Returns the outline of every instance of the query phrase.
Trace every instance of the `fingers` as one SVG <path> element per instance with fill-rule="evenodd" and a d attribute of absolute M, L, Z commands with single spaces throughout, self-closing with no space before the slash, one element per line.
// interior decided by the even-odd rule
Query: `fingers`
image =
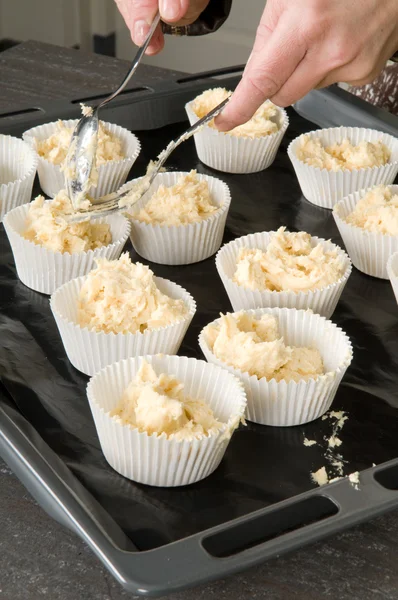
<path fill-rule="evenodd" d="M 334 32 L 330 37 L 321 39 L 308 50 L 305 57 L 292 75 L 280 90 L 270 99 L 279 106 L 287 106 L 295 102 L 304 96 L 314 88 L 318 89 L 342 81 L 348 82 L 352 85 L 362 85 L 374 80 L 377 75 L 382 69 L 389 55 L 388 43 L 384 48 L 380 38 L 376 43 L 365 44 L 363 48 L 350 44 L 349 32 L 345 31 L 340 27 L 338 31 Z"/>
<path fill-rule="evenodd" d="M 162 20 L 171 23 L 175 23 L 183 18 L 187 11 L 190 3 L 189 0 L 159 0 L 159 9 Z"/>
<path fill-rule="evenodd" d="M 139 47 L 143 44 L 149 31 L 150 26 L 155 16 L 158 9 L 158 0 L 116 0 L 117 5 L 130 31 L 133 42 Z M 151 55 L 160 52 L 164 45 L 164 40 L 160 25 L 157 27 L 146 53 Z M 181 0 L 174 0 L 178 2 Z"/>
<path fill-rule="evenodd" d="M 201 14 L 205 9 L 209 3 L 209 0 L 191 0 L 187 3 L 188 5 L 184 14 L 178 21 L 176 24 L 182 26 L 189 25 L 198 19 Z"/>
<path fill-rule="evenodd" d="M 156 29 L 151 40 L 151 42 L 146 51 L 145 54 L 150 56 L 155 55 L 162 51 L 164 47 L 165 43 L 164 37 L 160 23 Z"/>
<path fill-rule="evenodd" d="M 326 74 L 324 78 L 318 83 L 317 88 L 326 87 L 334 83 L 341 82 L 347 83 L 354 87 L 365 85 L 374 81 L 383 69 L 390 55 L 390 49 L 386 47 L 376 53 L 372 54 L 365 53 L 351 61 L 347 64 L 341 67 L 335 69 Z"/>
<path fill-rule="evenodd" d="M 249 120 L 261 104 L 267 99 L 275 96 L 289 78 L 303 58 L 306 52 L 305 44 L 299 42 L 300 38 L 297 23 L 291 21 L 288 13 L 283 13 L 275 28 L 271 33 L 263 20 L 260 24 L 252 54 L 247 64 L 240 83 L 223 112 L 217 118 L 215 122 L 219 130 L 228 131 Z"/>
<path fill-rule="evenodd" d="M 319 85 L 325 73 L 325 66 L 316 59 L 319 58 L 307 53 L 292 74 L 279 90 L 277 93 L 270 97 L 271 101 L 278 106 L 284 107 L 289 106 L 306 95 L 306 94 Z"/>
<path fill-rule="evenodd" d="M 164 22 L 186 25 L 193 23 L 199 16 L 207 6 L 209 0 L 116 0 L 117 5 L 130 31 L 133 42 L 140 47 L 143 44 L 149 31 L 150 26 L 158 9 Z M 160 24 L 156 30 L 145 54 L 152 55 L 159 53 L 164 48 L 164 38 Z"/>

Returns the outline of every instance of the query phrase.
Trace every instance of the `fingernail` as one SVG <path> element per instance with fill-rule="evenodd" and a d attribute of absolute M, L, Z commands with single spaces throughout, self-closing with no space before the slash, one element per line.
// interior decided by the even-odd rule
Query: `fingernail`
<path fill-rule="evenodd" d="M 139 20 L 135 22 L 134 29 L 134 42 L 139 46 L 141 46 L 144 42 L 148 33 L 150 27 L 146 21 L 142 20 Z"/>
<path fill-rule="evenodd" d="M 181 10 L 181 6 L 179 0 L 160 0 L 160 12 L 162 17 L 166 20 L 174 20 L 178 18 L 180 14 Z"/>

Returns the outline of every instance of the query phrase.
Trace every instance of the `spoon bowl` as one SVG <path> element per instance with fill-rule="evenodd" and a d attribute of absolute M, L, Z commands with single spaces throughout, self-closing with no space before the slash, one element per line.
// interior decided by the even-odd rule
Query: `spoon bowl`
<path fill-rule="evenodd" d="M 158 11 L 153 21 L 145 41 L 138 51 L 132 63 L 128 72 L 117 89 L 100 103 L 96 108 L 88 107 L 83 107 L 83 115 L 77 124 L 72 135 L 65 163 L 65 186 L 69 197 L 75 210 L 79 209 L 81 202 L 85 199 L 89 189 L 97 181 L 97 172 L 95 166 L 99 121 L 99 109 L 107 104 L 112 100 L 124 89 L 139 65 L 144 54 L 160 21 L 160 15 Z"/>

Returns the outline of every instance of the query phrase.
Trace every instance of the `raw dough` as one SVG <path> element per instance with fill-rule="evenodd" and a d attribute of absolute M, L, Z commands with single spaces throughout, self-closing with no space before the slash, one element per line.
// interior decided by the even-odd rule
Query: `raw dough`
<path fill-rule="evenodd" d="M 278 132 L 278 124 L 272 120 L 278 113 L 277 107 L 269 101 L 265 101 L 257 110 L 251 119 L 245 123 L 228 132 L 229 135 L 240 137 L 258 138 Z M 196 97 L 192 104 L 192 109 L 199 118 L 203 117 L 232 93 L 222 88 L 215 88 L 203 92 L 200 96 Z M 214 119 L 207 124 L 211 127 L 215 128 Z"/>
<path fill-rule="evenodd" d="M 369 231 L 394 236 L 398 236 L 398 194 L 392 194 L 391 189 L 384 185 L 380 185 L 368 192 L 356 205 L 354 211 L 345 218 L 346 222 Z"/>
<path fill-rule="evenodd" d="M 223 423 L 216 419 L 211 408 L 204 401 L 191 398 L 184 394 L 184 385 L 172 375 L 163 373 L 157 375 L 152 365 L 143 360 L 138 372 L 125 391 L 119 404 L 109 415 L 115 417 L 124 425 L 128 425 L 148 434 L 163 435 L 170 439 L 185 440 L 199 439 L 216 433 L 223 427 Z"/>
<path fill-rule="evenodd" d="M 176 226 L 199 222 L 206 219 L 217 211 L 219 207 L 213 204 L 209 189 L 208 181 L 198 178 L 196 170 L 192 170 L 189 174 L 179 177 L 176 184 L 168 187 L 161 185 L 159 187 L 141 210 L 130 213 L 135 220 L 150 224 L 157 224 L 167 226 Z"/>
<path fill-rule="evenodd" d="M 336 171 L 343 169 L 351 171 L 356 169 L 378 167 L 385 165 L 388 161 L 390 157 L 390 151 L 380 140 L 376 142 L 371 142 L 363 141 L 354 146 L 348 139 L 344 139 L 342 143 L 337 143 L 327 147 L 323 146 L 321 140 L 318 138 L 306 135 L 301 138 L 299 147 L 297 151 L 297 157 L 306 164 L 321 169 Z"/>
<path fill-rule="evenodd" d="M 322 357 L 316 348 L 296 347 L 286 346 L 279 332 L 278 321 L 273 315 L 266 313 L 257 319 L 252 315 L 241 311 L 237 313 L 229 313 L 222 315 L 219 323 L 207 325 L 206 336 L 209 346 L 216 357 L 223 362 L 241 371 L 260 378 L 273 379 L 277 381 L 299 381 L 317 377 L 324 373 Z"/>
<path fill-rule="evenodd" d="M 320 243 L 312 247 L 311 236 L 305 232 L 291 233 L 286 232 L 283 226 L 273 234 L 270 242 L 265 250 L 241 248 L 238 254 L 236 271 L 234 277 L 235 282 L 247 288 L 254 290 L 287 291 L 299 292 L 323 288 L 339 280 L 344 272 L 342 261 L 336 250 L 330 251 L 324 251 Z"/>
<path fill-rule="evenodd" d="M 327 484 L 329 481 L 328 475 L 324 466 L 315 472 L 311 473 L 311 477 L 313 482 L 320 486 Z"/>
<path fill-rule="evenodd" d="M 188 308 L 183 300 L 175 300 L 162 293 L 158 288 L 154 280 L 154 273 L 147 267 L 140 263 L 133 263 L 127 253 L 123 253 L 119 260 L 97 259 L 97 268 L 89 273 L 80 291 L 78 306 L 78 321 L 81 326 L 107 333 L 132 333 L 143 332 L 148 329 L 156 329 L 168 326 L 186 317 L 188 313 Z"/>
<path fill-rule="evenodd" d="M 45 201 L 44 196 L 38 196 L 29 206 L 27 217 L 27 228 L 23 235 L 27 239 L 35 243 L 55 252 L 70 253 L 86 252 L 110 244 L 112 240 L 110 226 L 106 223 L 91 222 L 88 220 L 76 223 L 68 222 L 66 217 L 74 212 L 72 205 L 64 190 L 61 190 L 52 201 Z"/>
<path fill-rule="evenodd" d="M 56 165 L 62 165 L 66 158 L 73 131 L 73 127 L 67 127 L 61 119 L 57 124 L 57 131 L 47 138 L 43 140 L 35 140 L 37 153 L 43 158 Z M 125 158 L 121 140 L 107 130 L 103 122 L 100 121 L 99 126 L 98 133 L 96 157 L 96 165 L 97 167 L 109 161 L 117 161 Z"/>

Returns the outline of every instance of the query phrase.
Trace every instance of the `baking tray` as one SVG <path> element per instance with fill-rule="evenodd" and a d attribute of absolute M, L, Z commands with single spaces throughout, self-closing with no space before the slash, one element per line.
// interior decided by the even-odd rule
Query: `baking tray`
<path fill-rule="evenodd" d="M 245 65 L 239 65 L 201 73 L 182 76 L 173 75 L 148 86 L 134 87 L 134 79 L 117 98 L 100 110 L 103 118 L 134 131 L 150 130 L 186 120 L 184 105 L 196 95 L 211 85 L 235 89 Z M 321 127 L 346 126 L 365 126 L 397 135 L 397 118 L 379 107 L 375 107 L 335 85 L 328 88 L 312 91 L 294 105 L 298 113 Z M 109 95 L 102 91 L 88 95 L 59 100 L 48 100 L 41 103 L 4 110 L 0 110 L 0 132 L 6 134 L 21 135 L 26 129 L 61 118 L 68 119 L 80 116 L 80 103 L 95 104 Z"/>
<path fill-rule="evenodd" d="M 319 420 L 301 427 L 273 428 L 249 423 L 236 432 L 220 466 L 210 477 L 192 486 L 172 489 L 154 488 L 134 483 L 118 475 L 107 464 L 101 452 L 85 394 L 87 378 L 72 367 L 66 357 L 49 306 L 48 297 L 29 290 L 17 279 L 13 258 L 4 230 L 0 225 L 0 454 L 34 497 L 51 516 L 78 534 L 125 588 L 139 595 L 162 595 L 225 576 L 320 539 L 398 506 L 398 440 L 396 423 L 398 404 L 398 308 L 389 282 L 370 278 L 354 269 L 332 319 L 348 333 L 354 346 L 354 359 L 336 395 L 332 409 L 346 411 L 349 417 L 340 435 L 345 474 L 360 470 L 360 484 L 357 490 L 347 479 L 319 488 L 312 483 L 309 474 L 326 464 L 324 439 L 331 435 L 331 419 Z M 175 151 L 168 167 L 216 175 L 228 183 L 233 197 L 223 242 L 244 234 L 286 226 L 291 230 L 304 230 L 343 245 L 330 211 L 311 205 L 302 196 L 285 148 L 299 134 L 315 127 L 289 108 L 290 125 L 274 163 L 270 169 L 254 175 L 230 175 L 210 170 L 198 161 L 192 139 Z M 155 93 L 141 103 L 126 95 L 104 117 L 123 125 L 139 123 L 142 152 L 131 175 L 141 175 L 147 163 L 185 127 L 183 105 L 199 91 L 217 83 L 213 74 L 205 74 Z M 179 353 L 202 358 L 196 341 L 201 328 L 231 306 L 216 271 L 214 257 L 194 265 L 175 267 L 151 265 L 156 274 L 182 284 L 195 298 L 199 307 Z M 0 130 L 18 134 L 31 125 L 35 112 L 0 117 Z M 44 110 L 45 119 L 78 115 L 77 103 L 67 102 Z M 372 126 L 374 116 L 363 102 L 357 112 L 366 126 Z M 225 70 L 217 75 L 228 88 L 236 85 L 237 75 Z M 317 440 L 320 445 L 304 447 L 304 437 Z M 336 100 L 332 89 L 325 98 L 331 107 Z M 160 104 L 164 102 L 162 119 L 152 111 Z M 307 104 L 304 111 L 321 112 Z M 133 260 L 139 258 L 128 244 Z M 149 129 L 151 114 L 154 128 Z"/>

